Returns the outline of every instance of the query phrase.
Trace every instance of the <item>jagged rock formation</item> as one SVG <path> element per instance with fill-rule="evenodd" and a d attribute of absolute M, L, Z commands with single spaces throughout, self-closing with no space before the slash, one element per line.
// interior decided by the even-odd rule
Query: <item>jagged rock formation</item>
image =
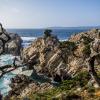
<path fill-rule="evenodd" d="M 22 40 L 20 36 L 18 34 L 10 33 L 9 32 L 9 37 L 10 35 L 11 39 L 5 46 L 5 53 L 16 55 L 20 55 L 20 52 L 22 48 L 22 47 L 21 43 L 22 45 Z"/>
<path fill-rule="evenodd" d="M 5 30 L 5 28 L 4 30 L 1 23 L 0 25 L 0 53 L 1 55 L 4 51 L 5 53 L 5 45 L 11 38 L 7 33 Z"/>
<path fill-rule="evenodd" d="M 71 37 L 68 41 L 61 42 L 54 36 L 50 34 L 51 31 L 47 34 L 44 35 L 44 37 L 39 38 L 34 42 L 29 47 L 24 49 L 22 53 L 22 57 L 24 62 L 28 63 L 28 64 L 32 69 L 33 65 L 37 72 L 41 72 L 49 76 L 52 76 L 54 80 L 59 81 L 70 78 L 69 77 L 69 76 L 72 77 L 76 74 L 81 70 L 83 69 L 87 69 L 88 65 L 87 67 L 86 59 L 90 57 L 91 55 L 95 54 L 96 50 L 100 51 L 99 50 L 99 46 L 95 44 L 99 44 L 99 40 L 97 37 L 99 36 L 100 32 L 100 30 L 96 29 L 94 29 L 92 30 L 87 32 L 83 32 L 75 35 Z M 95 64 L 100 64 L 99 61 Z M 47 29 L 44 33 L 48 32 Z"/>
<path fill-rule="evenodd" d="M 12 33 L 7 33 L 6 31 L 2 26 L 2 24 L 0 24 L 0 53 L 5 53 L 10 54 L 8 53 L 15 55 L 19 55 L 20 53 L 21 47 L 22 49 L 21 42 L 22 44 L 22 39 L 20 38 L 21 37 L 16 34 Z"/>
<path fill-rule="evenodd" d="M 33 80 L 29 79 L 30 78 L 24 75 L 19 75 L 15 76 L 15 77 L 11 79 L 11 82 L 10 87 L 13 89 L 9 92 L 9 96 L 15 95 L 19 95 L 21 92 L 28 84 L 32 82 L 32 81 Z"/>
<path fill-rule="evenodd" d="M 62 74 L 58 71 L 61 71 L 58 69 L 63 68 L 67 69 L 66 68 L 66 63 L 65 65 L 66 58 L 63 58 L 66 56 L 66 52 L 64 53 L 60 47 L 60 43 L 58 39 L 56 39 L 58 38 L 50 34 L 48 35 L 43 36 L 45 37 L 38 38 L 35 42 L 34 41 L 30 47 L 24 49 L 22 53 L 23 56 L 22 57 L 24 61 L 24 62 L 28 62 L 29 66 L 33 67 L 31 66 L 35 65 L 37 66 L 33 68 L 35 68 L 37 72 L 41 72 L 47 75 L 56 76 L 56 73 L 54 72 L 57 72 L 57 74 Z"/>
<path fill-rule="evenodd" d="M 2 24 L 0 24 L 0 54 L 13 54 L 15 57 L 15 55 L 19 55 L 20 53 L 21 47 L 22 49 L 21 44 L 22 40 L 21 39 L 17 34 L 9 33 L 5 32 L 7 31 L 2 27 Z M 1 77 L 5 74 L 15 69 L 16 66 L 15 61 L 15 59 L 13 65 L 8 65 L 0 66 L 0 77 Z"/>
<path fill-rule="evenodd" d="M 15 76 L 15 77 L 11 79 L 11 83 L 10 86 L 12 90 L 10 90 L 8 94 L 5 98 L 9 98 L 13 96 L 17 96 L 24 97 L 27 95 L 29 94 L 27 93 L 33 92 L 31 93 L 40 92 L 46 91 L 49 87 L 49 89 L 53 87 L 50 83 L 44 82 L 46 83 L 40 83 L 42 84 L 33 81 L 32 79 L 27 76 L 23 75 L 19 75 Z"/>

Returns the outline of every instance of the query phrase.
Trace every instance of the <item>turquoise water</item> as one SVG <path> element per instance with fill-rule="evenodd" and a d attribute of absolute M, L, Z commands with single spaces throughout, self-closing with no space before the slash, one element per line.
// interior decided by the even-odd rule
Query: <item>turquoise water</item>
<path fill-rule="evenodd" d="M 42 36 L 43 36 L 44 29 L 8 29 L 7 31 L 12 33 L 16 33 L 20 35 L 21 36 L 23 40 L 23 44 L 21 45 L 25 46 L 29 45 L 34 39 L 39 37 Z M 66 28 L 64 29 L 51 29 L 53 30 L 52 34 L 57 35 L 57 37 L 61 40 L 66 40 L 72 35 L 76 33 L 87 31 L 91 29 L 92 28 Z M 5 95 L 10 89 L 9 85 L 10 83 L 10 79 L 15 76 L 15 75 L 11 73 L 9 73 L 5 74 L 1 79 L 0 77 L 0 89 L 1 93 Z M 10 64 L 8 65 L 12 65 L 14 57 L 14 56 L 7 54 L 9 55 L 0 55 L 0 66 L 6 65 Z M 34 79 L 40 80 L 40 78 L 38 78 L 35 76 L 34 75 Z"/>
<path fill-rule="evenodd" d="M 10 79 L 15 76 L 15 75 L 11 73 L 9 73 L 5 74 L 1 79 L 0 77 L 0 90 L 3 95 L 6 95 L 7 93 L 10 89 L 9 85 L 10 83 Z M 14 56 L 10 55 L 1 55 L 0 58 L 0 66 L 7 65 L 9 64 L 10 65 L 14 64 L 13 63 Z"/>
<path fill-rule="evenodd" d="M 0 66 L 8 65 L 12 65 L 13 64 L 13 60 L 15 57 L 9 54 L 5 54 L 7 55 L 0 55 Z"/>
<path fill-rule="evenodd" d="M 9 87 L 10 81 L 11 78 L 15 76 L 15 75 L 11 73 L 9 73 L 5 74 L 1 79 L 0 77 L 0 90 L 3 95 L 7 95 L 8 91 L 12 88 Z"/>

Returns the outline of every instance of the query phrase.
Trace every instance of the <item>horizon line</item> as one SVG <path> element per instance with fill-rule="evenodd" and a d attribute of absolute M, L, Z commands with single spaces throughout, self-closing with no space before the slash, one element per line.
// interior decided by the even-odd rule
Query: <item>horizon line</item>
<path fill-rule="evenodd" d="M 47 29 L 52 28 L 50 29 L 54 28 L 52 29 L 61 28 L 93 28 L 100 27 L 100 25 L 97 25 L 93 26 L 57 26 L 45 27 L 21 27 L 23 28 L 19 27 L 11 27 L 13 28 L 9 27 L 5 27 L 5 29 Z"/>

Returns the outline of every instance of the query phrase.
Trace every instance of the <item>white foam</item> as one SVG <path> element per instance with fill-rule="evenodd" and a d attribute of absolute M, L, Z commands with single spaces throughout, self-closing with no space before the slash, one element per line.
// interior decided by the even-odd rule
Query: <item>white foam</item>
<path fill-rule="evenodd" d="M 60 41 L 63 41 L 61 42 L 66 41 L 69 39 L 60 39 Z"/>
<path fill-rule="evenodd" d="M 6 55 L 0 55 L 0 66 L 9 65 L 10 63 L 10 66 L 13 62 L 13 59 L 16 57 L 9 54 L 4 54 Z"/>
<path fill-rule="evenodd" d="M 22 46 L 25 47 L 29 46 L 36 38 L 37 37 L 21 37 L 23 41 Z"/>
<path fill-rule="evenodd" d="M 32 41 L 36 39 L 36 37 L 21 37 L 23 41 Z"/>
<path fill-rule="evenodd" d="M 6 78 L 4 78 L 4 83 L 3 81 L 4 85 L 9 85 L 10 84 L 10 80 L 9 80 Z"/>

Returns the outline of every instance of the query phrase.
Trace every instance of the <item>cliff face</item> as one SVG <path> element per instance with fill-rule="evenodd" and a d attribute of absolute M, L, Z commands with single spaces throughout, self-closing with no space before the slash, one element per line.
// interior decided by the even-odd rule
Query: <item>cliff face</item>
<path fill-rule="evenodd" d="M 29 63 L 30 66 L 36 65 L 35 70 L 36 68 L 37 72 L 41 72 L 48 73 L 49 69 L 54 71 L 54 70 L 56 67 L 57 66 L 61 65 L 63 62 L 61 57 L 61 53 L 62 53 L 60 48 L 59 47 L 60 43 L 57 38 L 53 36 L 50 36 L 46 38 L 42 37 L 44 38 L 38 38 L 34 43 L 33 41 L 32 45 L 27 48 L 24 49 L 22 54 L 23 56 L 24 61 Z"/>
<path fill-rule="evenodd" d="M 0 53 L 2 53 L 7 54 L 5 53 L 10 54 L 8 53 L 15 55 L 19 55 L 20 53 L 21 45 L 22 41 L 20 37 L 21 36 L 17 36 L 19 35 L 13 33 L 9 33 L 3 28 L 1 24 L 0 25 Z"/>
<path fill-rule="evenodd" d="M 24 62 L 28 62 L 30 67 L 32 67 L 33 65 L 37 72 L 41 72 L 48 75 L 52 76 L 55 79 L 56 76 L 59 75 L 61 79 L 62 80 L 68 78 L 68 76 L 72 76 L 76 74 L 81 70 L 86 68 L 87 67 L 86 63 L 86 59 L 90 56 L 91 50 L 90 44 L 93 42 L 96 37 L 99 31 L 100 30 L 90 30 L 92 31 L 82 33 L 72 36 L 71 37 L 68 41 L 60 42 L 56 37 L 52 35 L 45 38 L 45 36 L 37 39 L 37 40 L 32 43 L 29 47 L 24 49 L 22 53 Z"/>
<path fill-rule="evenodd" d="M 86 59 L 90 57 L 92 51 L 92 47 L 91 44 L 94 43 L 95 43 L 95 39 L 96 39 L 100 31 L 100 30 L 96 29 L 94 29 L 92 30 L 87 32 L 83 32 L 76 35 L 71 36 L 71 37 L 68 41 L 60 42 L 55 36 L 51 35 L 50 35 L 46 37 L 45 36 L 37 39 L 37 40 L 32 43 L 29 47 L 24 49 L 22 53 L 22 57 L 24 61 L 24 62 L 28 63 L 31 68 L 33 67 L 33 65 L 37 72 L 42 72 L 44 74 L 51 76 L 55 79 L 55 77 L 59 76 L 61 79 L 62 80 L 74 75 L 81 70 L 86 68 L 87 67 L 86 63 Z M 96 49 L 96 47 L 93 48 Z"/>

